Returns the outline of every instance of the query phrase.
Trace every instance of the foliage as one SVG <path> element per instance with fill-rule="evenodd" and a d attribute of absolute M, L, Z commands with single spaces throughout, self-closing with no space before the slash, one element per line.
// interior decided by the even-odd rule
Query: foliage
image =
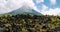
<path fill-rule="evenodd" d="M 60 16 L 55 16 L 43 15 L 40 16 L 28 14 L 24 14 L 18 15 L 20 14 L 16 15 L 12 15 L 6 14 L 1 16 L 0 17 L 0 32 L 2 31 L 3 32 L 56 32 L 60 31 Z"/>

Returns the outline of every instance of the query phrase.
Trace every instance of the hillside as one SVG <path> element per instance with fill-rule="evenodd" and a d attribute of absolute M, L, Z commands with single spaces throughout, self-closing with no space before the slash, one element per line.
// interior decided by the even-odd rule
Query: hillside
<path fill-rule="evenodd" d="M 60 32 L 60 16 L 55 16 L 43 15 L 40 16 L 28 14 L 20 14 L 22 15 L 16 14 L 18 15 L 4 15 L 0 17 L 0 32 Z"/>

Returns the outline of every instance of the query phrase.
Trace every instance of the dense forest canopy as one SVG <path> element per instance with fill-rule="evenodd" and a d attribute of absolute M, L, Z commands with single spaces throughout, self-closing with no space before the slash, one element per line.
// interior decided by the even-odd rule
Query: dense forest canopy
<path fill-rule="evenodd" d="M 55 16 L 43 15 L 38 16 L 36 15 L 28 14 L 24 14 L 18 15 L 20 14 L 16 15 L 10 15 L 6 14 L 1 16 L 0 17 L 0 32 L 60 32 L 60 16 Z"/>

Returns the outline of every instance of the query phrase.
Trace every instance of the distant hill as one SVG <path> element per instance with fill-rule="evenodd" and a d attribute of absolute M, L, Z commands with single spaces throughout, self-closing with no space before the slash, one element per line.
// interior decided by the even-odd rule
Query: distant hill
<path fill-rule="evenodd" d="M 24 12 L 23 10 L 23 12 L 19 9 L 16 10 L 9 13 L 7 14 L 14 14 L 12 15 L 21 14 L 30 14 L 37 15 L 41 15 L 43 14 L 39 13 L 32 9 L 33 10 L 29 10 L 32 12 Z"/>
<path fill-rule="evenodd" d="M 37 15 L 41 15 L 41 13 L 33 9 L 28 6 L 24 6 L 20 8 L 12 11 L 12 12 L 7 13 L 9 14 L 32 14 Z"/>

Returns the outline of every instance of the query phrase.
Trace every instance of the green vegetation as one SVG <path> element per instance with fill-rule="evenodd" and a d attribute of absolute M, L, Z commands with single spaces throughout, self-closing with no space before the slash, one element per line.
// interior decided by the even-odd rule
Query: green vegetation
<path fill-rule="evenodd" d="M 60 16 L 52 16 L 44 15 L 39 16 L 35 15 L 27 14 L 18 15 L 20 14 L 16 15 L 10 15 L 7 14 L 0 16 L 0 32 L 60 32 Z"/>

